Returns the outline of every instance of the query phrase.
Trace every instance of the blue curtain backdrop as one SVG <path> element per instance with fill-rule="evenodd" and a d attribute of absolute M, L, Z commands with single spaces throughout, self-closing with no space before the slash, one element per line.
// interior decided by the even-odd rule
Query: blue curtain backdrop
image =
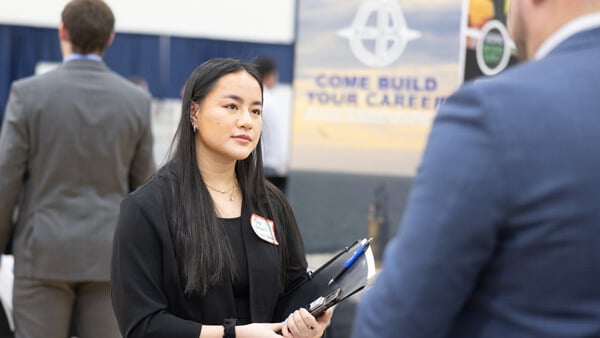
<path fill-rule="evenodd" d="M 104 58 L 109 67 L 125 77 L 136 76 L 143 77 L 148 83 L 153 96 L 160 98 L 178 98 L 186 78 L 195 67 L 206 60 L 215 57 L 234 57 L 249 61 L 259 56 L 270 56 L 278 63 L 280 70 L 280 82 L 290 84 L 293 78 L 294 44 L 269 44 L 153 35 L 118 33 L 111 47 L 109 47 Z M 3 118 L 11 83 L 15 80 L 34 74 L 36 65 L 40 61 L 60 62 L 62 58 L 56 29 L 30 27 L 0 24 L 0 123 Z"/>

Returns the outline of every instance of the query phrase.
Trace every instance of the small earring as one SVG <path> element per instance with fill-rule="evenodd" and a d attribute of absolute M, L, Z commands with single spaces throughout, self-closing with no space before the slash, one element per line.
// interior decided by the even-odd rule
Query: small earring
<path fill-rule="evenodd" d="M 193 128 L 193 132 L 196 133 L 197 133 L 197 127 L 194 123 Z"/>

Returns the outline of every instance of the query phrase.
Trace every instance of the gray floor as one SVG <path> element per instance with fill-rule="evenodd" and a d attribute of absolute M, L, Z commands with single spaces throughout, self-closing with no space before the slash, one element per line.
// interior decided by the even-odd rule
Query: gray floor
<path fill-rule="evenodd" d="M 288 190 L 287 195 L 294 210 L 304 239 L 307 253 L 333 252 L 369 234 L 368 226 L 369 222 L 370 208 L 377 208 L 377 214 L 381 219 L 385 229 L 381 229 L 381 236 L 384 242 L 395 233 L 412 183 L 412 178 L 406 177 L 377 176 L 335 173 L 299 171 L 291 173 L 288 179 Z"/>

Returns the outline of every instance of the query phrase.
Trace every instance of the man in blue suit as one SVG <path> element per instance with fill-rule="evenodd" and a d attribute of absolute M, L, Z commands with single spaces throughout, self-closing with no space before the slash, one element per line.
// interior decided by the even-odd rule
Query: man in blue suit
<path fill-rule="evenodd" d="M 512 0 L 509 15 L 509 30 L 524 62 L 494 77 L 464 84 L 439 110 L 406 208 L 398 235 L 386 248 L 383 268 L 373 287 L 365 293 L 359 305 L 352 337 L 455 337 L 459 338 L 600 337 L 600 0 Z"/>

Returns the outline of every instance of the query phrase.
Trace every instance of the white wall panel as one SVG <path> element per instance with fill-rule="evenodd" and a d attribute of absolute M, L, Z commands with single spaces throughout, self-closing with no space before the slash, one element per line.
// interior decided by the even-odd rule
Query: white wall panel
<path fill-rule="evenodd" d="M 120 32 L 159 34 L 239 41 L 274 43 L 290 43 L 294 41 L 295 0 L 166 0 L 106 0 L 114 11 L 116 18 L 116 30 Z M 60 14 L 67 0 L 0 0 L 0 23 L 55 28 L 60 21 Z"/>

